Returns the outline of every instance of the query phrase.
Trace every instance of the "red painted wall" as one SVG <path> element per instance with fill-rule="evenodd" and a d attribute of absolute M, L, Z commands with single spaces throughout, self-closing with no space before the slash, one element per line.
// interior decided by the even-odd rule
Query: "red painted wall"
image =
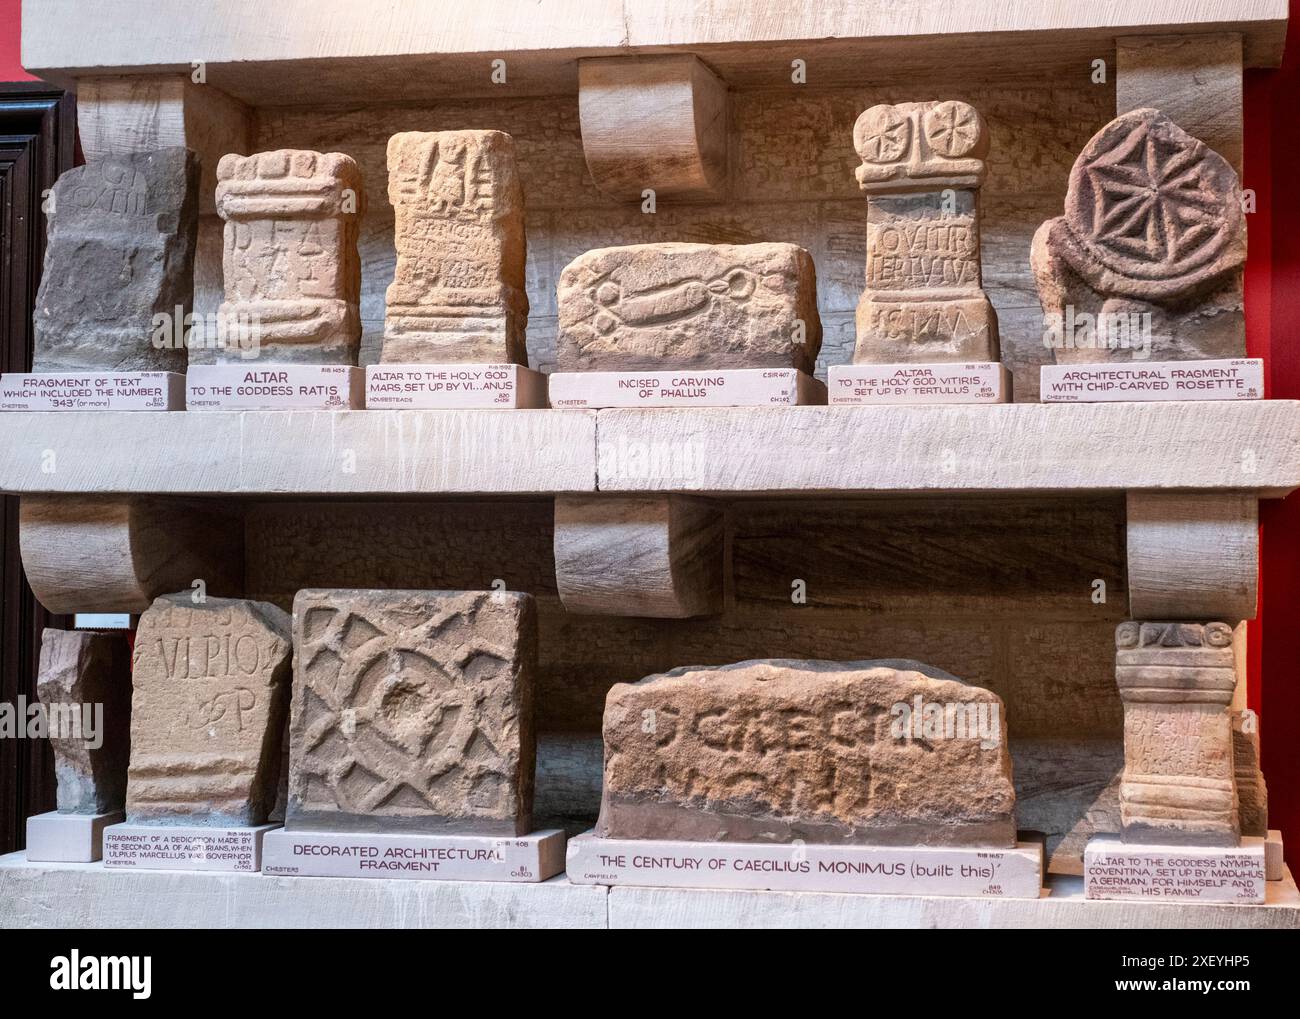
<path fill-rule="evenodd" d="M 1249 354 L 1265 358 L 1268 396 L 1281 399 L 1300 399 L 1300 206 L 1290 188 L 1300 166 L 1300 141 L 1292 123 L 1300 106 L 1300 0 L 1291 0 L 1289 43 L 1282 69 L 1248 72 L 1246 80 L 1244 186 L 1256 193 L 1257 211 L 1249 217 L 1249 256 L 1245 275 Z M 1249 704 L 1260 713 L 1264 769 L 1269 788 L 1270 825 L 1283 831 L 1289 865 L 1300 870 L 1300 643 L 1292 643 L 1300 626 L 1300 495 L 1285 500 L 1265 502 L 1261 508 L 1261 611 L 1250 629 L 1248 687 Z M 0 81 L 31 80 L 20 64 L 20 0 L 0 0 Z"/>
<path fill-rule="evenodd" d="M 33 76 L 26 73 L 20 64 L 20 20 L 21 0 L 0 0 L 0 82 L 24 80 L 33 80 Z"/>

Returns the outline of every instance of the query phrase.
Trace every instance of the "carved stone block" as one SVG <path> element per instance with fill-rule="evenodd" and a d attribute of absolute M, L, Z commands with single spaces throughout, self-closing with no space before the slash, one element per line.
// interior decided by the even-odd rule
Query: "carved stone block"
<path fill-rule="evenodd" d="M 866 285 L 857 308 L 855 364 L 997 361 L 999 357 L 997 316 L 982 289 L 979 196 L 988 146 L 987 132 L 978 111 L 963 102 L 948 102 L 873 106 L 859 117 L 854 130 L 855 147 L 863 161 L 855 173 L 868 198 Z"/>
<path fill-rule="evenodd" d="M 407 132 L 391 136 L 388 145 L 389 197 L 395 211 L 396 271 L 387 293 L 382 361 L 393 363 L 527 363 L 525 336 L 529 308 L 524 277 L 526 251 L 523 192 L 516 167 L 513 139 L 500 131 Z"/>
<path fill-rule="evenodd" d="M 1241 274 L 1246 252 L 1245 222 L 1239 178 L 1227 161 L 1155 109 L 1138 109 L 1116 118 L 1095 134 L 1076 160 L 1069 179 L 1064 215 L 1043 223 L 1033 239 L 1031 262 L 1048 328 L 1061 333 L 1053 351 L 1059 363 L 1089 363 L 1133 359 L 1135 355 L 1160 361 L 1243 357 L 1245 353 Z"/>
<path fill-rule="evenodd" d="M 812 373 L 822 334 L 816 301 L 816 274 L 810 254 L 792 244 L 713 245 L 686 243 L 656 243 L 590 250 L 571 262 L 561 273 L 558 291 L 559 309 L 557 365 L 561 371 L 757 368 L 793 367 Z"/>
<path fill-rule="evenodd" d="M 126 633 L 100 633 L 46 628 L 42 634 L 37 691 L 47 719 L 57 782 L 57 807 L 59 812 L 94 815 L 122 810 L 125 795 L 129 746 L 131 687 L 129 646 Z"/>
<path fill-rule="evenodd" d="M 286 828 L 315 830 L 501 834 L 516 835 L 530 831 L 535 752 L 532 693 L 536 658 L 536 614 L 530 595 L 501 592 L 303 590 L 294 598 L 295 686 L 290 728 L 291 768 Z"/>
<path fill-rule="evenodd" d="M 1240 843 L 1232 726 L 1229 708 L 1236 684 L 1231 627 L 1224 623 L 1124 622 L 1116 630 L 1116 676 L 1124 708 L 1125 768 L 1120 791 L 1122 841 L 1140 843 L 1233 846 Z"/>
<path fill-rule="evenodd" d="M 180 146 L 106 157 L 64 172 L 54 186 L 49 213 L 49 238 L 34 316 L 34 372 L 80 369 L 184 372 L 187 354 L 171 329 L 157 333 L 165 342 L 155 345 L 156 315 L 166 315 L 173 325 L 180 308 L 180 326 L 191 305 L 198 220 L 199 163 L 193 153 Z"/>
<path fill-rule="evenodd" d="M 210 597 L 196 605 L 189 591 L 160 597 L 141 616 L 134 649 L 130 764 L 126 805 L 128 821 L 214 826 L 262 825 L 275 800 L 284 717 L 287 711 L 291 672 L 290 617 L 279 608 L 262 602 Z"/>
<path fill-rule="evenodd" d="M 980 845 L 1006 848 L 1015 844 L 1014 790 L 1001 701 L 997 696 L 926 665 L 900 660 L 846 662 L 760 660 L 719 667 L 687 667 L 612 687 L 607 696 L 603 729 L 605 749 L 604 784 L 597 835 L 612 838 L 647 838 L 704 841 L 792 841 L 894 845 Z"/>
<path fill-rule="evenodd" d="M 245 156 L 226 154 L 218 165 L 217 210 L 225 222 L 223 267 L 225 299 L 219 312 L 227 330 L 255 336 L 262 361 L 285 363 L 357 363 L 361 329 L 359 316 L 360 270 L 357 241 L 363 196 L 360 172 L 350 155 L 299 150 L 278 150 Z M 215 351 L 217 362 L 243 362 L 247 351 L 230 344 Z"/>

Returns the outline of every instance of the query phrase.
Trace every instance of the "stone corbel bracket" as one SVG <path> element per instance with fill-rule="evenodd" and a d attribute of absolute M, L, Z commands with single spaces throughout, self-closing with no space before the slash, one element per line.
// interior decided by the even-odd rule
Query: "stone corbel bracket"
<path fill-rule="evenodd" d="M 725 191 L 727 178 L 728 127 L 727 85 L 693 54 L 591 58 L 579 60 L 579 106 L 582 142 L 587 165 L 597 187 L 609 196 L 626 201 L 642 201 L 648 188 L 658 197 L 705 199 L 718 197 Z"/>
<path fill-rule="evenodd" d="M 721 508 L 707 500 L 675 495 L 653 495 L 633 497 L 557 496 L 555 502 L 554 552 L 559 596 L 566 611 L 577 614 L 669 618 L 685 618 L 719 613 L 723 604 L 724 517 Z"/>
<path fill-rule="evenodd" d="M 189 500 L 130 497 L 26 496 L 20 500 L 19 529 L 21 555 L 28 582 L 40 604 L 53 613 L 142 613 L 159 594 L 191 590 L 224 596 L 241 594 L 243 577 L 243 529 L 242 516 Z"/>
<path fill-rule="evenodd" d="M 1257 609 L 1258 554 L 1258 502 L 1253 493 L 1197 494 L 1130 492 L 1127 497 L 1127 560 L 1130 613 L 1135 619 L 1254 619 Z"/>

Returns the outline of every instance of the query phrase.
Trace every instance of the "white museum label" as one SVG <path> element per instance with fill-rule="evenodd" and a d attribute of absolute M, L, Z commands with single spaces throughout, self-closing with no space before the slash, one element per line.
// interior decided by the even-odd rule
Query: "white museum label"
<path fill-rule="evenodd" d="M 620 372 L 554 372 L 549 377 L 551 406 L 556 408 L 707 407 L 821 404 L 826 403 L 826 388 L 820 381 L 796 369 L 731 369 L 708 371 L 691 369 L 676 371 Z"/>
<path fill-rule="evenodd" d="M 353 833 L 279 830 L 265 836 L 262 869 L 265 874 L 279 876 L 316 876 L 442 880 L 466 880 L 527 883 L 544 881 L 563 871 L 565 834 L 562 830 L 546 830 L 520 837 L 494 836 Z"/>
<path fill-rule="evenodd" d="M 1189 401 L 1262 399 L 1264 395 L 1263 364 L 1262 359 L 1222 359 L 1193 361 L 1151 362 L 1129 361 L 1120 363 L 1043 365 L 1040 370 L 1040 400 L 1045 403 L 1071 403 L 1145 401 Z"/>
<path fill-rule="evenodd" d="M 589 832 L 569 840 L 566 870 L 570 881 L 579 884 L 658 886 L 665 887 L 805 891 L 894 895 L 921 895 L 1008 898 L 1038 898 L 1042 885 L 1042 846 L 1034 843 L 1020 843 L 1013 849 L 981 849 L 961 847 L 893 847 L 813 844 L 713 843 L 677 841 L 601 839 Z"/>
<path fill-rule="evenodd" d="M 969 363 L 885 364 L 842 364 L 828 368 L 828 393 L 831 406 L 976 404 L 1010 402 L 1012 397 L 1011 374 L 1004 364 L 988 362 Z"/>
<path fill-rule="evenodd" d="M 1113 836 L 1094 836 L 1085 847 L 1084 860 L 1085 897 L 1091 899 L 1123 899 L 1247 903 L 1265 902 L 1265 839 L 1258 837 L 1243 837 L 1238 848 L 1197 847 L 1126 844 Z"/>
<path fill-rule="evenodd" d="M 279 826 L 271 824 L 253 827 L 210 827 L 157 824 L 153 825 L 122 823 L 104 829 L 104 866 L 110 868 L 252 872 L 259 870 L 264 835 Z"/>
<path fill-rule="evenodd" d="M 508 409 L 545 408 L 547 396 L 546 377 L 540 372 L 515 364 L 387 364 L 380 363 L 366 367 L 366 407 L 370 409 L 432 409 L 501 408 Z"/>
<path fill-rule="evenodd" d="M 185 378 L 183 374 L 163 371 L 113 372 L 72 372 L 10 373 L 0 374 L 0 411 L 118 410 L 122 411 L 183 410 L 185 405 Z"/>
<path fill-rule="evenodd" d="M 263 364 L 255 366 L 232 365 L 190 365 L 187 376 L 187 409 L 196 411 L 251 410 L 338 410 L 361 409 L 364 398 L 364 378 L 362 369 L 349 365 Z"/>

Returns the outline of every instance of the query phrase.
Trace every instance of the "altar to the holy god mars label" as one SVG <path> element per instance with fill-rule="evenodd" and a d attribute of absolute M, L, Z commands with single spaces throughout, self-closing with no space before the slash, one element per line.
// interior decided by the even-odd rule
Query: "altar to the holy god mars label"
<path fill-rule="evenodd" d="M 1133 361 L 1098 364 L 1042 365 L 1040 372 L 1040 399 L 1045 403 L 1157 401 L 1252 400 L 1264 397 L 1263 368 L 1261 359 L 1224 359 L 1145 363 Z"/>
<path fill-rule="evenodd" d="M 1116 837 L 1095 836 L 1085 846 L 1084 863 L 1085 897 L 1091 899 L 1139 899 L 1143 900 L 1260 903 L 1265 901 L 1266 879 L 1264 838 L 1244 837 L 1236 848 L 1162 846 L 1121 843 Z"/>
<path fill-rule="evenodd" d="M 547 396 L 546 378 L 542 373 L 514 364 L 380 364 L 366 367 L 366 406 L 370 409 L 390 409 L 413 408 L 429 409 L 502 408 L 506 409 L 545 408 Z"/>
<path fill-rule="evenodd" d="M 162 870 L 185 870 L 255 872 L 259 869 L 264 836 L 279 825 L 228 828 L 157 824 L 153 825 L 125 823 L 104 828 L 103 858 L 105 867 Z"/>
<path fill-rule="evenodd" d="M 254 367 L 242 364 L 224 365 L 190 365 L 187 375 L 187 409 L 192 410 L 339 410 L 358 409 L 363 406 L 363 374 L 361 368 L 344 365 L 282 364 L 264 364 Z"/>
<path fill-rule="evenodd" d="M 849 845 L 684 842 L 680 841 L 602 839 L 588 833 L 569 840 L 566 870 L 570 882 L 581 884 L 804 891 L 901 895 L 1038 898 L 1042 883 L 1042 844 L 1022 843 L 1008 850 L 957 847 L 893 847 Z"/>
<path fill-rule="evenodd" d="M 547 830 L 520 837 L 497 836 L 397 834 L 296 831 L 281 829 L 268 834 L 264 843 L 262 873 L 278 876 L 322 876 L 449 880 L 474 880 L 524 883 L 545 881 L 564 870 L 565 833 L 560 830 Z"/>
<path fill-rule="evenodd" d="M 880 405 L 1005 403 L 1011 400 L 1011 376 L 1007 368 L 999 363 L 980 362 L 972 363 L 882 364 L 842 364 L 829 367 L 827 387 L 830 405 Z"/>
<path fill-rule="evenodd" d="M 646 372 L 554 372 L 549 377 L 550 403 L 555 408 L 625 408 L 629 407 L 740 406 L 822 404 L 826 403 L 826 388 L 820 381 L 797 369 L 726 369 L 714 371 L 691 370 Z"/>
<path fill-rule="evenodd" d="M 178 373 L 158 371 L 133 372 L 61 372 L 0 374 L 0 411 L 120 410 L 182 410 L 185 405 L 185 376 Z"/>

